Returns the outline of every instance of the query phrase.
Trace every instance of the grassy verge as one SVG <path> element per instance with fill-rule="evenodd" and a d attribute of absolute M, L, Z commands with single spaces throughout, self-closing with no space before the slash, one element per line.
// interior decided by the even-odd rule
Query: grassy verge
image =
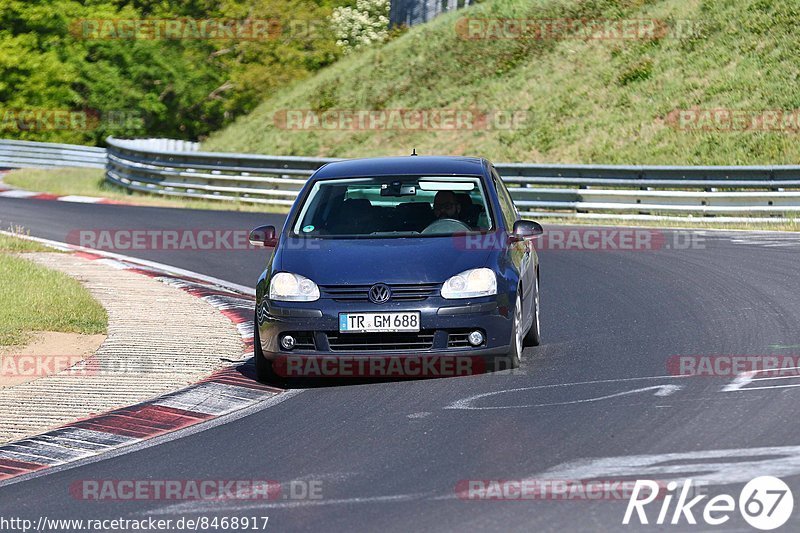
<path fill-rule="evenodd" d="M 733 110 L 754 113 L 786 111 L 790 124 L 800 101 L 800 41 L 797 37 L 798 3 L 757 0 L 491 0 L 436 18 L 430 23 L 416 26 L 394 41 L 345 58 L 307 79 L 269 95 L 253 112 L 203 142 L 206 150 L 343 157 L 408 154 L 414 146 L 420 154 L 480 155 L 496 161 L 587 163 L 736 165 L 741 164 L 798 164 L 800 151 L 796 127 L 781 128 L 730 126 L 722 115 L 719 128 L 714 118 L 679 123 L 677 110 Z M 665 22 L 669 30 L 651 38 L 596 38 L 567 35 L 562 38 L 537 39 L 532 29 L 527 38 L 463 39 L 465 18 L 484 20 L 510 19 L 539 20 L 655 20 Z M 305 126 L 305 117 L 328 110 L 399 110 L 403 109 L 470 110 L 509 117 L 510 111 L 523 111 L 521 123 L 488 122 L 486 127 L 429 129 L 409 127 L 359 128 Z M 291 111 L 307 112 L 295 126 L 287 127 L 285 117 Z"/>
<path fill-rule="evenodd" d="M 257 212 L 283 212 L 288 210 L 284 208 L 236 201 L 220 201 L 186 198 L 166 197 L 128 190 L 106 181 L 102 169 L 60 168 L 58 169 L 21 169 L 12 171 L 4 176 L 3 181 L 8 185 L 32 191 L 49 193 L 59 195 L 75 195 L 99 197 L 129 202 L 133 204 L 162 207 Z"/>
<path fill-rule="evenodd" d="M 32 332 L 43 331 L 90 334 L 101 334 L 106 332 L 108 318 L 105 310 L 80 283 L 65 274 L 47 269 L 20 257 L 16 257 L 11 253 L 42 251 L 51 251 L 30 241 L 0 235 L 0 278 L 2 282 L 0 293 L 0 346 L 24 344 L 29 340 Z"/>
<path fill-rule="evenodd" d="M 6 235 L 0 234 L 0 253 L 4 252 L 9 253 L 40 252 L 53 252 L 56 250 L 44 246 L 32 241 L 20 238 L 12 237 Z M 9 231 L 14 232 L 14 228 L 9 228 Z"/>

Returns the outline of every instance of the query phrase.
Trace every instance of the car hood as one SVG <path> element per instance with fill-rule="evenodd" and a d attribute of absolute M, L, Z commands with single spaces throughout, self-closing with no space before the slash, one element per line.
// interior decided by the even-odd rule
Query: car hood
<path fill-rule="evenodd" d="M 273 266 L 274 271 L 287 271 L 305 276 L 322 285 L 345 284 L 401 283 L 441 283 L 451 276 L 468 269 L 486 266 L 491 251 L 464 249 L 459 239 L 450 237 L 431 237 L 426 238 L 348 239 L 287 239 L 278 248 Z"/>

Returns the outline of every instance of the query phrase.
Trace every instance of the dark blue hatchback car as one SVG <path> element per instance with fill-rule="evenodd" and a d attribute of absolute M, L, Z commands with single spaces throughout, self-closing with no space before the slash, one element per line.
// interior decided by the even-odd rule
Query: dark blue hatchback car
<path fill-rule="evenodd" d="M 404 360 L 445 357 L 455 360 L 509 361 L 511 367 L 518 366 L 524 345 L 539 345 L 539 261 L 531 239 L 543 232 L 539 223 L 520 219 L 508 191 L 490 162 L 480 158 L 412 156 L 353 160 L 330 163 L 316 171 L 301 190 L 279 234 L 273 226 L 262 226 L 251 231 L 251 243 L 276 247 L 257 285 L 254 353 L 259 381 L 302 374 L 287 373 L 286 360 L 305 362 L 321 358 L 330 361 Z"/>

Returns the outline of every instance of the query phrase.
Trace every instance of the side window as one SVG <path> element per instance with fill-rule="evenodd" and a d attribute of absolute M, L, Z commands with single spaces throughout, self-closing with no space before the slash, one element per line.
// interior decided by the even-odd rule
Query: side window
<path fill-rule="evenodd" d="M 504 184 L 493 168 L 492 170 L 492 176 L 495 183 L 495 187 L 497 191 L 498 197 L 506 227 L 510 231 L 518 217 L 518 214 L 515 206 Z"/>

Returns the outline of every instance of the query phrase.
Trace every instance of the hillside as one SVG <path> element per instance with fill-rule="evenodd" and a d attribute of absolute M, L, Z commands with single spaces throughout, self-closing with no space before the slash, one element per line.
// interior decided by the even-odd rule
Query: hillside
<path fill-rule="evenodd" d="M 800 1 L 776 2 L 769 0 L 491 0 L 438 18 L 431 23 L 413 29 L 385 45 L 342 59 L 308 79 L 287 87 L 266 98 L 255 110 L 209 138 L 203 149 L 292 155 L 361 156 L 410 153 L 412 147 L 425 154 L 479 154 L 498 161 L 518 161 L 644 164 L 800 164 L 798 110 L 800 106 L 800 38 L 794 25 L 800 16 Z M 303 109 L 303 118 L 327 110 L 402 110 L 475 110 L 491 114 L 525 113 L 511 128 L 443 129 L 335 129 L 328 131 L 279 127 L 291 112 Z M 463 39 L 464 17 L 479 18 L 657 20 L 663 30 L 632 39 L 579 38 L 574 34 L 557 39 Z M 681 123 L 678 111 L 700 110 Z M 741 114 L 726 115 L 728 108 Z"/>

